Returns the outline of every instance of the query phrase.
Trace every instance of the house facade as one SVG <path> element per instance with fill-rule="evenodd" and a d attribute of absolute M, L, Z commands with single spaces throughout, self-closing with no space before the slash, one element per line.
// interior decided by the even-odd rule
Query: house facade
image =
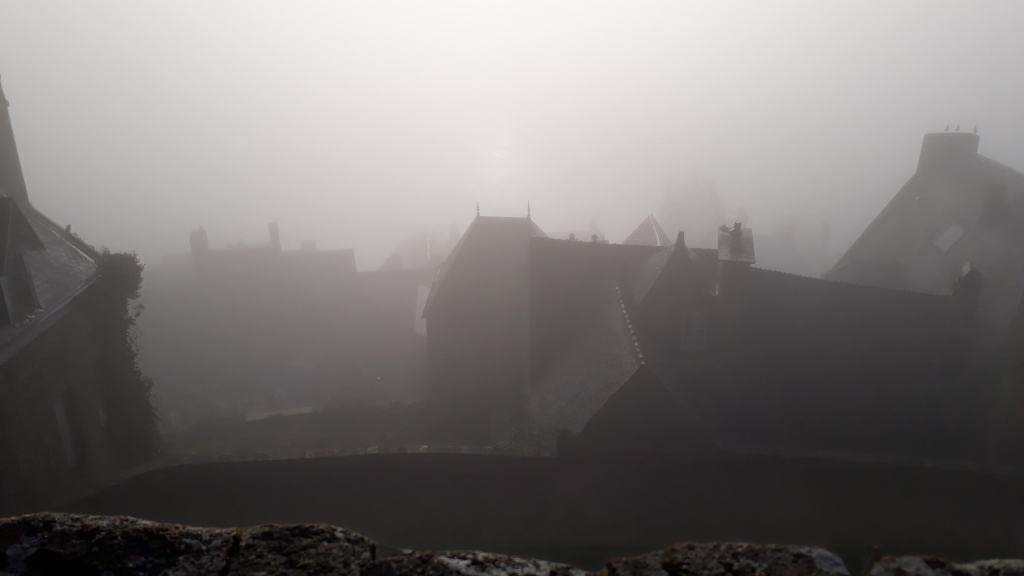
<path fill-rule="evenodd" d="M 0 512 L 13 511 L 53 501 L 60 493 L 71 494 L 148 457 L 156 443 L 153 415 L 148 398 L 148 383 L 138 371 L 128 333 L 133 319 L 127 305 L 137 290 L 141 268 L 133 256 L 100 253 L 35 209 L 30 201 L 16 146 L 8 103 L 0 87 L 0 394 L 0 470 Z"/>

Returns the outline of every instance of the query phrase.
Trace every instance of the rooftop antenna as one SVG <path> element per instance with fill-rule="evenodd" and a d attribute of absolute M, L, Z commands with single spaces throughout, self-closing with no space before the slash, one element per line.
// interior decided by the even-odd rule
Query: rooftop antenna
<path fill-rule="evenodd" d="M 528 220 L 531 219 L 531 209 L 529 201 L 527 204 L 527 216 L 526 216 Z"/>
<path fill-rule="evenodd" d="M 476 216 L 479 217 L 480 215 L 480 211 L 479 202 L 476 202 Z"/>

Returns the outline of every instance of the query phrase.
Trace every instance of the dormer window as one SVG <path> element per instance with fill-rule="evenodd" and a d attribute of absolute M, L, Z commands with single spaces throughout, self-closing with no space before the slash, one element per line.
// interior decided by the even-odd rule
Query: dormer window
<path fill-rule="evenodd" d="M 959 224 L 953 224 L 945 229 L 933 239 L 933 245 L 944 253 L 948 252 L 964 235 L 964 230 Z"/>

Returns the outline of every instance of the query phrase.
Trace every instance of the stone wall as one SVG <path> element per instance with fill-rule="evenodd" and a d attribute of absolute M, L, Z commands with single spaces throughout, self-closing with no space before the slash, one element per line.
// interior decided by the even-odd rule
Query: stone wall
<path fill-rule="evenodd" d="M 75 483 L 91 483 L 113 464 L 106 427 L 108 407 L 102 401 L 96 374 L 100 373 L 101 340 L 91 314 L 80 306 L 73 306 L 66 315 L 0 369 L 0 457 L 0 513 L 23 511 Z"/>
<path fill-rule="evenodd" d="M 428 551 L 397 551 L 390 555 L 369 538 L 342 528 L 326 525 L 267 525 L 244 528 L 203 528 L 151 522 L 132 518 L 43 513 L 0 520 L 0 575 L 55 574 L 161 574 L 186 575 L 289 574 L 392 576 L 406 575 L 441 576 L 589 576 L 735 575 L 754 576 L 849 576 L 851 572 L 837 555 L 818 547 L 736 543 L 682 543 L 640 556 L 611 559 L 594 572 L 542 560 L 473 551 L 432 552 Z M 1024 573 L 1024 560 L 990 560 L 961 564 L 927 557 L 893 557 L 880 559 L 868 572 L 871 576 L 997 576 Z"/>
<path fill-rule="evenodd" d="M 881 556 L 925 552 L 960 558 L 1017 556 L 1024 522 L 1024 501 L 1020 498 L 1021 474 L 743 455 L 672 459 L 660 454 L 648 458 L 596 459 L 556 459 L 440 454 L 381 454 L 364 456 L 172 466 L 140 474 L 61 510 L 66 512 L 137 516 L 157 521 L 225 527 L 266 523 L 327 523 L 349 527 L 382 542 L 413 549 L 484 549 L 522 556 L 537 556 L 593 568 L 610 556 L 639 554 L 674 542 L 699 540 L 809 543 L 836 550 L 857 570 Z"/>

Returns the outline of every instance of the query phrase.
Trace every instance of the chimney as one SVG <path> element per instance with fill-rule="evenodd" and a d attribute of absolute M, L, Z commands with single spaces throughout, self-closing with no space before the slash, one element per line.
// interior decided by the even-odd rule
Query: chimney
<path fill-rule="evenodd" d="M 279 233 L 279 228 L 277 222 L 268 222 L 268 228 L 270 243 L 270 247 L 275 251 L 281 251 L 281 245 Z"/>
<path fill-rule="evenodd" d="M 755 256 L 752 229 L 743 227 L 741 222 L 735 222 L 731 228 L 724 225 L 719 228 L 718 245 L 718 258 L 720 262 L 733 262 L 749 266 L 755 262 Z"/>
<path fill-rule="evenodd" d="M 976 157 L 978 153 L 980 138 L 976 133 L 960 132 L 941 132 L 925 134 L 919 158 L 918 173 L 943 171 L 955 168 Z"/>
<path fill-rule="evenodd" d="M 735 222 L 732 227 L 723 225 L 719 229 L 718 251 L 719 271 L 718 292 L 721 296 L 733 299 L 742 297 L 747 283 L 746 279 L 751 265 L 755 262 L 752 229 L 743 227 L 741 222 Z"/>
<path fill-rule="evenodd" d="M 969 319 L 978 310 L 983 283 L 983 278 L 980 272 L 973 266 L 971 262 L 967 262 L 962 266 L 960 274 L 954 283 L 952 292 L 954 300 L 965 318 Z"/>
<path fill-rule="evenodd" d="M 23 206 L 27 206 L 29 202 L 26 187 L 14 136 L 13 129 L 9 114 L 9 104 L 5 96 L 0 81 L 0 196 L 6 195 L 14 199 Z"/>
<path fill-rule="evenodd" d="M 194 257 L 208 252 L 209 247 L 207 234 L 204 228 L 201 226 L 197 229 L 192 231 L 189 238 L 191 251 Z"/>

